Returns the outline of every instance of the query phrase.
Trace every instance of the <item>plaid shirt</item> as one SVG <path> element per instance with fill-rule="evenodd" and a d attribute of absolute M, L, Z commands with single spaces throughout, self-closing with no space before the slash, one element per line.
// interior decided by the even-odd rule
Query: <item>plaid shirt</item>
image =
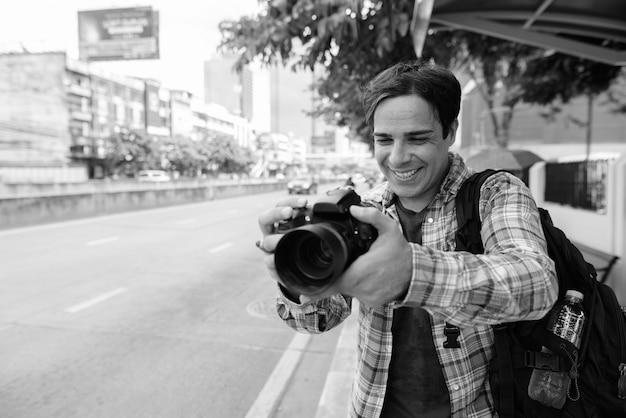
<path fill-rule="evenodd" d="M 457 226 L 454 198 L 461 184 L 471 173 L 459 155 L 450 154 L 451 167 L 437 195 L 428 207 L 422 233 L 423 245 L 411 243 L 413 272 L 408 292 L 404 300 L 377 307 L 359 306 L 358 360 L 351 398 L 351 417 L 379 418 L 384 399 L 391 355 L 392 337 L 391 328 L 394 308 L 401 306 L 419 306 L 430 312 L 433 337 L 450 397 L 452 417 L 496 417 L 488 376 L 488 367 L 493 354 L 494 337 L 491 326 L 498 323 L 541 318 L 547 313 L 557 297 L 558 288 L 553 262 L 548 256 L 537 209 L 529 190 L 519 179 L 504 172 L 488 178 L 482 189 L 480 204 L 481 232 L 486 254 L 478 255 L 454 251 Z M 309 304 L 295 304 L 279 292 L 277 307 L 279 315 L 291 327 L 300 332 L 317 333 L 329 330 L 341 323 L 351 312 L 351 297 L 337 295 Z M 399 222 L 390 187 L 385 183 L 365 193 L 362 197 Z M 445 322 L 460 327 L 460 349 L 443 349 Z"/>

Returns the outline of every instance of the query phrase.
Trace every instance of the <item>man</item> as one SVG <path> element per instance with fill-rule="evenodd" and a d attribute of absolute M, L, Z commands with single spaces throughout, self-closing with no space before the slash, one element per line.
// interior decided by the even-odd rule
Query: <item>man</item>
<path fill-rule="evenodd" d="M 281 286 L 277 305 L 279 315 L 291 327 L 301 332 L 320 333 L 337 326 L 351 313 L 351 298 L 359 299 L 358 361 L 351 399 L 351 417 L 490 417 L 495 415 L 488 376 L 489 362 L 493 355 L 494 338 L 491 326 L 495 324 L 543 317 L 554 303 L 558 292 L 554 265 L 548 255 L 536 205 L 527 187 L 518 179 L 504 172 L 488 178 L 481 191 L 480 211 L 485 254 L 478 255 L 455 251 L 456 218 L 454 200 L 461 183 L 472 174 L 459 156 L 448 151 L 455 141 L 461 92 L 458 80 L 448 70 L 423 62 L 398 63 L 373 78 L 364 91 L 363 100 L 367 122 L 373 129 L 375 159 L 387 181 L 362 195 L 363 200 L 376 207 L 351 206 L 352 217 L 375 226 L 379 234 L 368 251 L 353 262 L 328 290 L 314 299 L 296 294 Z M 259 223 L 264 236 L 260 246 L 267 253 L 266 265 L 273 278 L 278 279 L 272 254 L 281 235 L 274 233 L 273 223 L 290 218 L 294 208 L 306 203 L 292 198 L 259 215 Z M 443 348 L 445 322 L 460 327 L 459 348 Z"/>

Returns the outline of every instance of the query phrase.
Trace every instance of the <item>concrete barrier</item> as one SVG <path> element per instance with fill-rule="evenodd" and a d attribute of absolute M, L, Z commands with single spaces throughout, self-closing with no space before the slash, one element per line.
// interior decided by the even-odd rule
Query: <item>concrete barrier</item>
<path fill-rule="evenodd" d="M 186 183 L 132 184 L 108 185 L 91 187 L 91 191 L 85 191 L 85 187 L 75 187 L 73 192 L 69 189 L 59 194 L 36 193 L 25 196 L 0 196 L 0 229 L 5 229 L 103 215 L 168 206 L 182 204 L 194 203 L 223 198 L 282 190 L 286 190 L 285 181 L 260 181 L 246 182 L 242 181 L 225 183 Z"/>

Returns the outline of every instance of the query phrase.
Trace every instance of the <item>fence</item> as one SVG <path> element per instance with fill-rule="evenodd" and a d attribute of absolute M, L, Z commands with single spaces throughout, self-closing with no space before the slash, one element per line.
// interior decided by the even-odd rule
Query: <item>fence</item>
<path fill-rule="evenodd" d="M 621 303 L 626 305 L 626 154 L 616 159 L 604 159 L 555 163 L 540 162 L 533 165 L 529 172 L 529 186 L 538 206 L 548 209 L 556 226 L 564 231 L 571 240 L 602 253 L 616 255 L 619 259 L 612 269 L 607 281 L 617 293 Z"/>
<path fill-rule="evenodd" d="M 552 162 L 546 163 L 546 177 L 545 200 L 551 202 L 567 205 L 576 208 L 591 210 L 600 213 L 606 213 L 607 197 L 606 193 L 609 164 L 609 160 L 588 160 L 590 161 L 568 162 L 564 163 Z"/>
<path fill-rule="evenodd" d="M 80 183 L 88 181 L 87 169 L 83 166 L 78 166 L 18 167 L 4 166 L 0 168 L 0 186 L 4 183 L 13 184 L 48 183 Z"/>

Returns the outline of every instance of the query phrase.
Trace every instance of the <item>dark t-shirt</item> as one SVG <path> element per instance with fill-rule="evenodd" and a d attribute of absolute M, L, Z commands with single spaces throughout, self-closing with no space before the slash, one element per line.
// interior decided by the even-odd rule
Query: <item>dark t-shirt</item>
<path fill-rule="evenodd" d="M 393 346 L 386 395 L 380 418 L 437 418 L 450 416 L 450 399 L 433 341 L 429 314 L 422 308 L 403 307 L 395 309 L 392 326 Z M 422 243 L 422 225 L 426 211 L 414 212 L 403 207 L 396 198 L 396 206 L 405 237 L 410 242 Z"/>

